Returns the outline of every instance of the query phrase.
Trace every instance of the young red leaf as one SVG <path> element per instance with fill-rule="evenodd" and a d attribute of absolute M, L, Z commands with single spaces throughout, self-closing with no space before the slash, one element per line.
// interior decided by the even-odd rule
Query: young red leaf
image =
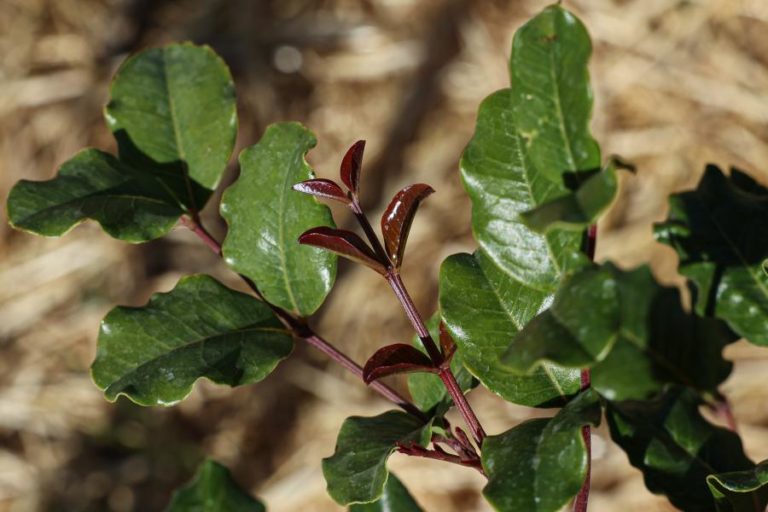
<path fill-rule="evenodd" d="M 380 262 L 371 248 L 357 235 L 350 231 L 340 229 L 336 229 L 324 226 L 320 226 L 309 230 L 300 235 L 298 240 L 301 244 L 313 246 L 329 250 L 354 261 L 361 263 L 371 268 L 382 275 L 386 275 L 386 269 L 384 264 Z"/>
<path fill-rule="evenodd" d="M 446 364 L 450 364 L 451 359 L 454 354 L 456 350 L 456 345 L 453 339 L 445 326 L 444 322 L 441 321 L 439 327 L 439 339 L 442 350 L 443 357 Z"/>
<path fill-rule="evenodd" d="M 304 181 L 294 185 L 292 188 L 297 191 L 323 198 L 338 201 L 348 205 L 352 202 L 349 198 L 343 191 L 340 186 L 331 180 L 318 178 Z"/>
<path fill-rule="evenodd" d="M 340 176 L 342 181 L 353 194 L 358 194 L 359 186 L 360 173 L 365 144 L 365 140 L 360 140 L 351 146 L 343 158 L 340 169 Z"/>
<path fill-rule="evenodd" d="M 429 357 L 422 352 L 411 345 L 398 343 L 383 347 L 374 353 L 368 360 L 363 369 L 363 379 L 368 384 L 379 378 L 395 374 L 413 372 L 429 372 L 434 373 L 438 370 L 433 366 Z"/>
<path fill-rule="evenodd" d="M 421 201 L 435 191 L 427 184 L 414 184 L 404 188 L 395 195 L 381 218 L 381 227 L 387 253 L 397 269 L 401 266 L 406 243 L 410 228 L 417 209 Z"/>

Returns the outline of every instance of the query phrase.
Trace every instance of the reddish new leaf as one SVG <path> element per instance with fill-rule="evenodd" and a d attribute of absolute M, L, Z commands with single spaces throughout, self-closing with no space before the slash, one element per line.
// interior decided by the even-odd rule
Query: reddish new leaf
<path fill-rule="evenodd" d="M 343 191 L 340 186 L 331 180 L 318 178 L 304 181 L 293 186 L 294 190 L 327 199 L 338 201 L 350 205 L 351 201 Z"/>
<path fill-rule="evenodd" d="M 453 339 L 450 334 L 447 330 L 445 326 L 444 322 L 441 321 L 439 327 L 439 339 L 445 363 L 449 365 L 452 358 L 456 350 L 456 345 Z"/>
<path fill-rule="evenodd" d="M 350 231 L 340 229 L 336 229 L 324 226 L 320 226 L 309 230 L 303 233 L 298 240 L 301 244 L 314 246 L 331 251 L 352 260 L 366 265 L 382 275 L 386 275 L 386 270 L 385 265 L 380 262 L 371 248 L 357 235 Z"/>
<path fill-rule="evenodd" d="M 416 372 L 429 372 L 433 373 L 437 371 L 428 356 L 411 345 L 407 344 L 393 344 L 381 348 L 370 357 L 363 368 L 363 379 L 368 384 L 377 379 L 387 376 L 401 373 Z"/>
<path fill-rule="evenodd" d="M 435 191 L 427 184 L 414 184 L 404 188 L 395 195 L 381 218 L 381 227 L 387 253 L 396 268 L 401 266 L 406 243 L 411 225 L 417 209 L 421 201 Z"/>
<path fill-rule="evenodd" d="M 359 186 L 360 173 L 365 145 L 365 140 L 360 140 L 351 146 L 343 158 L 340 169 L 340 176 L 342 181 L 353 194 L 358 194 Z"/>

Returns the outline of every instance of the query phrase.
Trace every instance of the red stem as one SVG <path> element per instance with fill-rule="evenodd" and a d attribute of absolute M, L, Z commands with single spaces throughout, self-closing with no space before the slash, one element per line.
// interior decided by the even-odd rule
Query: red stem
<path fill-rule="evenodd" d="M 397 451 L 406 455 L 438 460 L 452 463 L 467 467 L 473 468 L 485 475 L 481 462 L 477 459 L 468 459 L 452 454 L 446 452 L 442 450 L 429 450 L 417 445 L 404 445 L 400 444 Z"/>
<path fill-rule="evenodd" d="M 302 339 L 312 346 L 325 354 L 362 380 L 363 369 L 345 354 L 315 333 L 301 320 L 294 317 L 288 312 L 266 301 L 254 282 L 242 274 L 238 274 L 254 293 L 273 310 L 283 323 L 297 337 Z M 427 422 L 428 417 L 414 405 L 388 386 L 375 380 L 370 387 L 384 397 L 397 405 L 407 412 Z M 219 257 L 222 253 L 221 244 L 212 237 L 205 229 L 202 224 L 187 216 L 181 216 L 181 223 L 196 235 Z"/>

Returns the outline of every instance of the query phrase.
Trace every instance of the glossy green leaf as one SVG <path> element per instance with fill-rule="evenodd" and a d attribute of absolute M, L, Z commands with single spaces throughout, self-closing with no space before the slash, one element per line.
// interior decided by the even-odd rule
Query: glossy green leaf
<path fill-rule="evenodd" d="M 589 390 L 571 400 L 554 418 L 529 420 L 499 435 L 487 437 L 483 444 L 482 463 L 489 480 L 482 492 L 496 510 L 502 512 L 558 512 L 579 492 L 586 477 L 589 460 L 580 427 L 588 424 L 597 425 L 602 414 L 597 394 Z"/>
<path fill-rule="evenodd" d="M 197 378 L 205 377 L 217 383 L 234 386 L 256 382 L 267 376 L 281 360 L 290 354 L 293 344 L 292 339 L 268 306 L 251 296 L 231 290 L 209 276 L 198 275 L 182 278 L 172 291 L 154 295 L 146 306 L 140 308 L 116 307 L 102 321 L 96 357 L 91 369 L 93 380 L 110 401 L 123 394 L 140 405 L 172 405 L 187 396 Z"/>
<path fill-rule="evenodd" d="M 332 287 L 336 273 L 336 255 L 323 249 L 299 244 L 298 237 L 310 228 L 334 225 L 330 210 L 313 197 L 293 190 L 292 186 L 315 176 L 303 157 L 316 143 L 315 135 L 298 123 L 283 123 L 270 126 L 257 144 L 246 149 L 240 155 L 241 173 L 239 179 L 223 194 L 221 213 L 229 225 L 229 231 L 223 246 L 224 259 L 236 271 L 252 279 L 269 302 L 302 316 L 308 316 L 320 306 Z"/>
<path fill-rule="evenodd" d="M 437 409 L 447 408 L 452 402 L 445 386 L 439 376 L 429 373 L 422 372 L 409 374 L 407 379 L 409 391 L 415 405 L 424 411 L 433 410 L 436 406 L 443 405 Z M 460 387 L 465 393 L 476 386 L 476 381 L 464 366 L 460 354 L 454 354 L 451 364 L 451 369 Z M 436 314 L 426 323 L 433 340 L 439 340 L 439 333 L 440 315 Z M 419 336 L 413 336 L 412 341 L 413 345 L 423 352 L 427 353 Z"/>
<path fill-rule="evenodd" d="M 266 509 L 262 503 L 252 497 L 237 485 L 228 469 L 222 465 L 212 460 L 206 460 L 199 469 L 194 479 L 185 486 L 174 493 L 170 504 L 165 512 L 265 512 Z"/>
<path fill-rule="evenodd" d="M 388 476 L 386 461 L 395 449 L 397 442 L 407 444 L 413 442 L 425 447 L 431 440 L 431 423 L 426 425 L 416 417 L 399 411 L 389 411 L 374 417 L 351 417 L 346 419 L 340 430 L 334 454 L 330 457 L 323 460 L 322 466 L 329 494 L 337 502 L 342 505 L 374 502 L 382 496 Z"/>
<path fill-rule="evenodd" d="M 522 213 L 521 217 L 527 226 L 539 232 L 544 232 L 553 228 L 579 230 L 595 222 L 614 200 L 618 190 L 618 183 L 615 164 L 611 163 L 606 167 L 584 179 L 582 183 L 578 183 L 574 191 Z"/>
<path fill-rule="evenodd" d="M 768 506 L 768 461 L 764 461 L 749 470 L 711 475 L 707 476 L 707 484 L 715 500 L 718 512 L 764 512 Z"/>
<path fill-rule="evenodd" d="M 383 493 L 379 499 L 373 503 L 352 505 L 349 509 L 349 512 L 423 512 L 421 508 L 402 483 L 394 474 L 390 473 L 385 485 Z"/>
<path fill-rule="evenodd" d="M 757 345 L 768 345 L 768 276 L 762 265 L 768 255 L 768 190 L 745 174 L 734 169 L 730 177 L 726 177 L 716 166 L 708 166 L 696 190 L 673 195 L 670 201 L 670 212 L 667 220 L 655 226 L 657 239 L 673 247 L 680 256 L 680 272 L 692 280 L 698 288 L 696 307 L 700 314 L 713 315 L 724 319 L 735 332 Z"/>
<path fill-rule="evenodd" d="M 237 122 L 235 90 L 231 75 L 224 61 L 209 47 L 183 43 L 145 50 L 127 59 L 118 70 L 111 87 L 111 98 L 105 110 L 105 117 L 118 142 L 120 158 L 137 166 L 151 168 L 158 167 L 188 176 L 191 181 L 209 190 L 216 187 L 233 150 L 237 133 Z M 185 202 L 190 207 L 202 208 L 202 204 L 191 205 Z"/>
<path fill-rule="evenodd" d="M 183 211 L 174 197 L 174 188 L 177 192 L 184 184 L 181 180 L 172 181 L 172 174 L 164 173 L 166 184 L 156 174 L 137 169 L 119 161 L 111 155 L 94 149 L 86 149 L 62 165 L 56 177 L 48 181 L 36 182 L 21 180 L 10 192 L 7 204 L 9 220 L 14 227 L 44 236 L 60 236 L 85 219 L 95 219 L 107 233 L 116 238 L 131 242 L 142 242 L 163 236 L 173 227 Z M 175 186 L 168 189 L 168 184 Z"/>
<path fill-rule="evenodd" d="M 713 473 L 740 471 L 752 469 L 755 465 L 745 456 L 740 439 L 736 433 L 711 425 L 700 415 L 699 408 L 702 404 L 695 392 L 682 388 L 673 388 L 653 401 L 610 403 L 605 414 L 613 439 L 627 453 L 630 463 L 643 472 L 646 486 L 652 492 L 666 495 L 673 505 L 687 512 L 712 512 L 715 508 L 715 503 L 707 487 L 707 476 Z"/>
<path fill-rule="evenodd" d="M 732 365 L 722 358 L 722 348 L 735 339 L 725 325 L 717 319 L 703 318 L 683 311 L 678 289 L 663 287 L 656 282 L 647 266 L 624 272 L 611 264 L 583 269 L 566 280 L 556 295 L 552 306 L 532 320 L 516 337 L 503 359 L 516 370 L 525 372 L 544 362 L 553 362 L 564 367 L 591 368 L 592 386 L 610 400 L 644 399 L 660 391 L 668 383 L 680 383 L 713 395 L 717 395 L 717 387 L 730 373 Z"/>
<path fill-rule="evenodd" d="M 566 370 L 547 363 L 531 375 L 520 375 L 499 359 L 517 332 L 542 308 L 546 306 L 548 294 L 527 288 L 517 281 L 510 279 L 482 252 L 478 251 L 475 255 L 463 254 L 453 255 L 444 261 L 440 271 L 440 309 L 444 320 L 458 347 L 457 355 L 462 358 L 463 365 L 489 389 L 509 401 L 530 406 L 543 406 L 564 405 L 570 396 L 578 392 L 580 388 L 579 370 Z"/>

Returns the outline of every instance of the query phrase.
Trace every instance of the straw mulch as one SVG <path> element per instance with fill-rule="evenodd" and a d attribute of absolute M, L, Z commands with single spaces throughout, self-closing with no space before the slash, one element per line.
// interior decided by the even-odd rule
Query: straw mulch
<path fill-rule="evenodd" d="M 368 139 L 363 195 L 372 215 L 379 214 L 393 192 L 408 182 L 429 182 L 439 191 L 423 205 L 410 240 L 404 277 L 424 313 L 434 310 L 437 270 L 444 256 L 474 247 L 469 233 L 469 204 L 458 180 L 457 160 L 473 129 L 477 105 L 489 93 L 507 84 L 506 61 L 514 29 L 547 1 L 358 0 L 2 0 L 0 10 L 0 201 L 18 179 L 48 179 L 59 164 L 86 145 L 114 149 L 101 115 L 111 74 L 127 54 L 140 48 L 185 39 L 212 44 L 232 66 L 238 87 L 241 117 L 240 148 L 255 142 L 270 121 L 301 120 L 317 133 L 320 142 L 309 158 L 321 176 L 333 177 L 343 150 L 357 138 Z M 379 413 L 388 406 L 324 358 L 303 347 L 268 380 L 255 387 L 232 390 L 201 383 L 187 401 L 171 410 L 143 409 L 124 401 L 107 404 L 88 376 L 99 319 L 116 303 L 140 305 L 155 291 L 168 289 L 185 273 L 206 272 L 232 283 L 230 274 L 185 231 L 143 246 L 120 245 L 86 223 L 62 239 L 42 239 L 11 231 L 0 212 L 0 511 L 161 511 L 172 488 L 189 477 L 199 458 L 208 453 L 232 468 L 239 482 L 264 498 L 274 512 L 340 510 L 325 494 L 319 459 L 331 453 L 338 428 L 346 415 Z M 768 3 L 761 0 L 571 0 L 564 3 L 582 15 L 596 42 L 592 73 L 596 99 L 594 131 L 606 154 L 617 153 L 639 166 L 636 177 L 624 176 L 620 199 L 601 226 L 598 256 L 629 265 L 650 261 L 664 281 L 678 284 L 672 252 L 652 242 L 650 224 L 664 216 L 667 193 L 694 185 L 706 162 L 737 166 L 768 183 Z M 411 331 L 386 286 L 371 273 L 345 264 L 335 291 L 316 323 L 320 331 L 361 362 L 381 343 L 406 340 Z M 741 342 L 727 351 L 737 368 L 726 384 L 749 454 L 759 461 L 768 457 L 768 393 L 761 377 L 768 367 L 765 353 Z M 483 481 L 471 470 L 395 455 L 390 464 L 429 511 L 488 511 L 477 495 Z M 594 512 L 671 510 L 664 500 L 647 493 L 640 477 L 601 429 L 597 430 L 592 505 Z M 478 391 L 471 396 L 489 432 L 498 433 L 535 413 Z M 224 228 L 212 210 L 205 215 L 219 237 Z M 338 211 L 340 224 L 351 226 L 349 217 Z"/>

